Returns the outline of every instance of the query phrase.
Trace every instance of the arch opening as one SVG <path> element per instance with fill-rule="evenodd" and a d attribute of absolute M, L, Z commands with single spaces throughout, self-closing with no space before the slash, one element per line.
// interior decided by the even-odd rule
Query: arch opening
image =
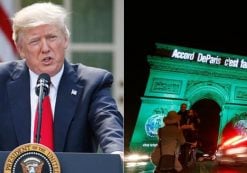
<path fill-rule="evenodd" d="M 221 108 L 217 102 L 211 99 L 201 99 L 194 103 L 191 107 L 193 109 L 197 112 L 200 119 L 199 134 L 200 148 L 204 151 L 202 152 L 210 153 L 215 152 L 215 151 L 217 147 L 217 143 L 219 132 L 220 116 Z"/>

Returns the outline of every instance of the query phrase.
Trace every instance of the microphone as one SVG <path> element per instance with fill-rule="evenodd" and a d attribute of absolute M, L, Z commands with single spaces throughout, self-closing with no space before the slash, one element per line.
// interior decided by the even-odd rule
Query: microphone
<path fill-rule="evenodd" d="M 37 83 L 35 90 L 37 96 L 42 96 L 42 99 L 45 95 L 46 97 L 49 93 L 51 81 L 50 80 L 50 76 L 48 74 L 44 73 L 40 74 L 38 78 Z"/>
<path fill-rule="evenodd" d="M 35 92 L 38 97 L 38 108 L 37 106 L 38 112 L 37 129 L 37 133 L 35 135 L 37 144 L 38 143 L 40 143 L 41 126 L 42 122 L 42 105 L 44 97 L 48 95 L 50 90 L 50 86 L 51 82 L 49 74 L 43 73 L 39 75 L 35 89 Z"/>

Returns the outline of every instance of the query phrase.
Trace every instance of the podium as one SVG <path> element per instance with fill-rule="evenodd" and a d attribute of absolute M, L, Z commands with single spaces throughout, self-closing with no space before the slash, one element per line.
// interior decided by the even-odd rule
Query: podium
<path fill-rule="evenodd" d="M 94 153 L 80 153 L 60 152 L 55 152 L 56 155 L 59 161 L 61 169 L 61 173 L 84 173 L 82 172 L 89 173 L 98 173 L 102 172 L 107 173 L 123 173 L 123 164 L 121 159 L 119 155 L 117 154 Z M 1 173 L 3 170 L 5 161 L 8 156 L 10 152 L 6 151 L 0 151 L 0 163 Z"/>

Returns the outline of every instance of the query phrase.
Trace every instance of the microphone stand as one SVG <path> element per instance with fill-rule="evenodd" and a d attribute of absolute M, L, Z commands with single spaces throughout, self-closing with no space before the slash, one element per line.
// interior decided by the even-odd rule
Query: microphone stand
<path fill-rule="evenodd" d="M 36 138 L 36 142 L 39 143 L 40 143 L 41 133 L 42 116 L 42 112 L 43 108 L 42 110 L 43 106 L 42 105 L 44 97 L 44 93 L 43 88 L 45 84 L 45 83 L 43 79 L 41 79 L 40 82 L 39 96 L 38 99 L 38 119 Z"/>

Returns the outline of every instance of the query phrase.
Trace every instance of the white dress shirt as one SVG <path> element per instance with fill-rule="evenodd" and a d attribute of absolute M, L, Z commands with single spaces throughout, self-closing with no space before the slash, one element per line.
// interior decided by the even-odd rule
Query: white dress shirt
<path fill-rule="evenodd" d="M 33 72 L 30 70 L 29 69 L 30 79 L 30 92 L 31 110 L 31 127 L 30 138 L 30 142 L 33 142 L 33 137 L 35 116 L 38 102 L 38 97 L 35 92 L 35 88 L 37 83 L 38 75 Z M 50 98 L 53 115 L 53 119 L 54 117 L 55 106 L 56 102 L 57 92 L 60 80 L 62 76 L 64 68 L 64 65 L 62 68 L 55 76 L 51 77 L 51 82 L 49 96 Z"/>

